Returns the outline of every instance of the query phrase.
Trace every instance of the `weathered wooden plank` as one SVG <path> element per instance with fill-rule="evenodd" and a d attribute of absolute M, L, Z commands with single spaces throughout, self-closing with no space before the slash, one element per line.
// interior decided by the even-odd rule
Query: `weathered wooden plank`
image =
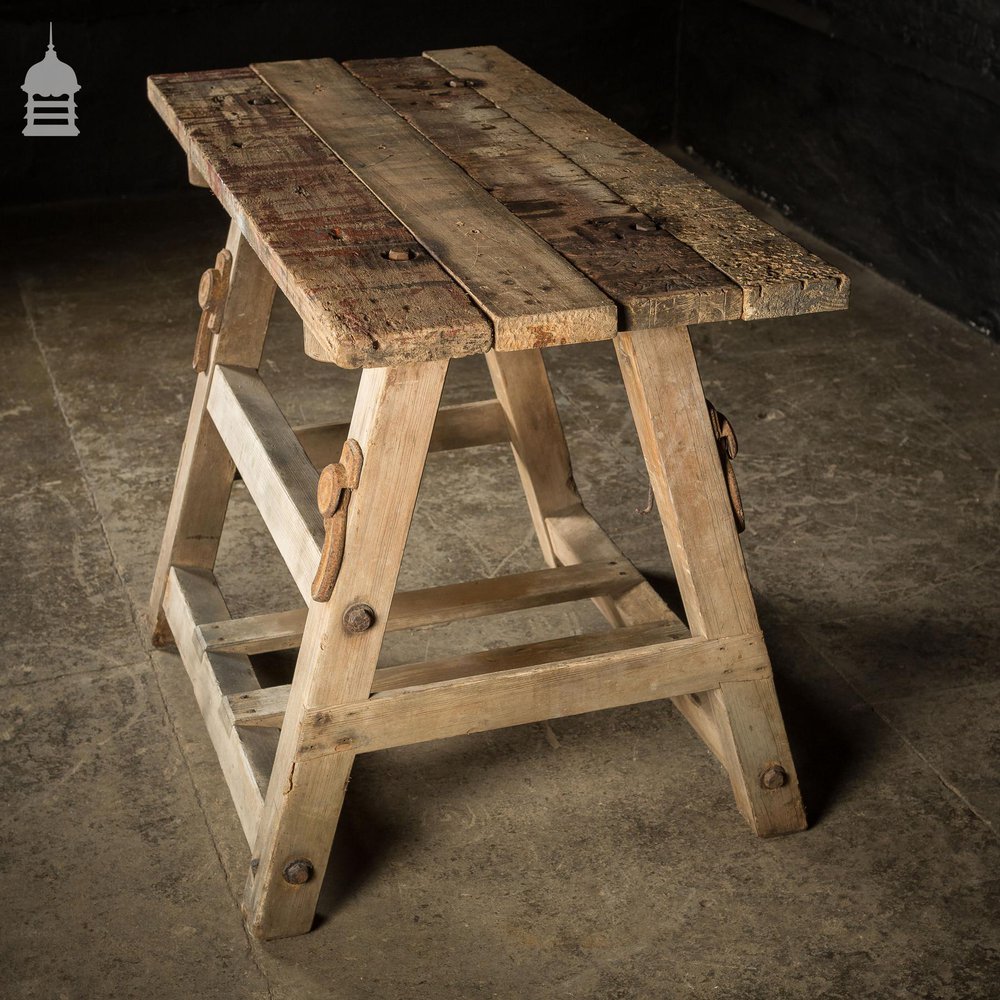
<path fill-rule="evenodd" d="M 759 635 L 719 639 L 681 639 L 539 664 L 381 693 L 354 704 L 322 706 L 307 712 L 301 728 L 299 761 L 347 752 L 353 754 L 644 702 L 708 689 L 724 681 L 770 676 L 769 662 Z"/>
<path fill-rule="evenodd" d="M 502 407 L 496 399 L 492 399 L 443 407 L 439 410 L 428 449 L 430 453 L 508 442 L 509 435 Z M 349 423 L 298 426 L 293 429 L 309 458 L 318 469 L 339 461 L 342 447 L 347 437 Z"/>
<path fill-rule="evenodd" d="M 397 631 L 586 599 L 603 594 L 618 594 L 635 586 L 642 578 L 627 560 L 604 560 L 535 571 L 397 593 L 392 600 L 385 631 Z M 300 643 L 306 620 L 306 608 L 205 624 L 200 629 L 202 640 L 211 651 L 237 651 L 249 654 L 296 648 Z"/>
<path fill-rule="evenodd" d="M 186 152 L 195 171 L 205 179 L 304 321 L 308 355 L 349 368 L 396 364 L 486 352 L 493 343 L 492 326 L 442 267 L 420 250 L 412 235 L 309 129 L 248 68 L 150 77 L 148 89 L 150 100 Z M 398 261 L 386 259 L 391 249 L 414 252 L 414 258 Z"/>
<path fill-rule="evenodd" d="M 494 323 L 496 350 L 510 350 L 609 338 L 618 330 L 615 304 L 539 238 L 359 81 L 329 58 L 252 65 L 254 70 L 351 169 L 469 293 Z"/>
<path fill-rule="evenodd" d="M 576 163 L 468 86 L 448 86 L 456 81 L 449 72 L 427 58 L 360 60 L 343 64 L 474 179 L 620 305 L 619 327 L 627 329 L 740 318 L 742 307 L 742 290 L 691 248 L 632 207 Z"/>
<path fill-rule="evenodd" d="M 258 937 L 273 938 L 306 932 L 311 925 L 354 755 L 342 754 L 317 761 L 298 760 L 301 727 L 307 711 L 316 704 L 353 703 L 369 694 L 384 634 L 385 610 L 390 606 L 447 367 L 444 361 L 363 371 L 349 433 L 364 454 L 364 470 L 347 512 L 345 557 L 329 603 L 311 603 L 276 757 L 274 776 L 266 797 L 254 850 L 260 863 L 248 876 L 243 905 L 249 930 Z M 359 600 L 369 603 L 376 613 L 372 627 L 359 634 L 348 634 L 341 623 L 345 608 Z M 283 871 L 290 858 L 310 859 L 315 876 L 303 884 L 288 884 Z"/>
<path fill-rule="evenodd" d="M 234 223 L 230 224 L 227 243 L 233 262 L 227 298 L 218 334 L 213 337 L 206 371 L 198 373 L 154 577 L 149 607 L 154 643 L 161 645 L 169 639 L 161 605 L 171 565 L 209 570 L 213 569 L 233 483 L 234 465 L 206 410 L 213 370 L 216 364 L 233 364 L 256 368 L 262 355 L 276 285 Z"/>
<path fill-rule="evenodd" d="M 236 731 L 228 697 L 234 694 L 259 689 L 259 683 L 247 657 L 237 654 L 207 653 L 197 637 L 197 625 L 200 620 L 226 618 L 228 610 L 211 573 L 173 568 L 170 572 L 165 593 L 164 608 L 186 670 L 248 842 L 253 843 L 277 746 L 277 733 Z"/>
<path fill-rule="evenodd" d="M 628 628 L 620 628 L 597 634 L 571 636 L 501 648 L 474 652 L 436 660 L 380 668 L 374 675 L 372 690 L 373 694 L 446 681 L 608 653 L 614 653 L 655 643 L 666 643 L 685 636 L 687 631 L 672 624 L 652 623 Z M 229 700 L 236 726 L 249 727 L 281 727 L 290 689 L 289 684 L 232 695 Z"/>
<path fill-rule="evenodd" d="M 546 527 L 556 558 L 566 565 L 585 559 L 625 559 L 619 548 L 589 513 L 581 506 L 568 514 L 546 518 Z M 675 629 L 678 635 L 686 636 L 690 634 L 684 623 L 640 574 L 640 583 L 618 595 L 603 595 L 593 598 L 595 605 L 612 625 L 619 627 L 636 627 L 642 624 L 661 622 Z M 723 756 L 721 739 L 712 706 L 703 693 L 673 696 L 673 703 L 723 765 L 729 767 Z"/>
<path fill-rule="evenodd" d="M 267 388 L 255 371 L 219 365 L 215 371 L 208 402 L 208 411 L 295 582 L 306 601 L 311 601 L 311 588 L 324 540 L 324 528 L 316 503 L 318 475 Z"/>
<path fill-rule="evenodd" d="M 476 91 L 571 159 L 707 260 L 743 288 L 742 318 L 763 318 L 846 308 L 850 286 L 846 276 L 765 224 L 667 158 L 495 46 L 430 51 L 424 54 L 460 79 L 470 81 Z"/>
<path fill-rule="evenodd" d="M 686 328 L 622 333 L 616 340 L 619 361 L 691 632 L 708 638 L 758 630 L 757 616 L 692 347 Z M 800 830 L 806 825 L 803 808 L 773 683 L 769 676 L 752 681 L 754 686 L 724 684 L 711 699 L 723 753 L 738 806 L 756 833 L 764 836 Z M 763 783 L 763 772 L 779 764 L 785 780 L 775 787 Z"/>

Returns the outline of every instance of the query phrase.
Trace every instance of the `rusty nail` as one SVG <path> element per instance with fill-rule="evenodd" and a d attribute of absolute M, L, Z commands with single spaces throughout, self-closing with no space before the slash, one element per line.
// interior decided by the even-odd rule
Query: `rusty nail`
<path fill-rule="evenodd" d="M 301 885 L 307 883 L 313 876 L 314 872 L 314 868 L 311 862 L 305 859 L 299 859 L 290 862 L 286 865 L 283 872 L 283 876 L 286 882 L 293 885 Z"/>
<path fill-rule="evenodd" d="M 375 621 L 376 615 L 372 607 L 362 602 L 349 606 L 345 611 L 342 619 L 344 630 L 350 634 L 360 634 L 371 628 Z"/>
<path fill-rule="evenodd" d="M 412 260 L 416 255 L 414 251 L 410 249 L 398 248 L 393 248 L 388 251 L 386 255 L 387 259 L 397 262 L 402 261 Z"/>
<path fill-rule="evenodd" d="M 773 790 L 783 787 L 787 783 L 788 777 L 787 773 L 781 765 L 777 764 L 773 764 L 766 769 L 761 776 L 761 784 L 764 789 Z"/>

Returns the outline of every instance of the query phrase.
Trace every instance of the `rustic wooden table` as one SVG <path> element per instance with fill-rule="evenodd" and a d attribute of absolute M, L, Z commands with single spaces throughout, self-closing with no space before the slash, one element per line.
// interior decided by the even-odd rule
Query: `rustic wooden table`
<path fill-rule="evenodd" d="M 198 378 L 150 603 L 157 642 L 173 638 L 188 671 L 252 852 L 244 903 L 247 925 L 259 937 L 275 938 L 309 931 L 355 754 L 669 696 L 726 768 L 739 810 L 760 836 L 803 829 L 805 816 L 738 539 L 741 512 L 732 469 L 736 443 L 727 422 L 706 402 L 686 326 L 707 321 L 775 317 L 847 306 L 845 277 L 501 50 L 484 47 L 429 52 L 423 57 L 338 64 L 327 58 L 150 78 L 149 97 L 187 154 L 192 182 L 210 187 L 232 219 L 229 240 L 198 290 L 204 312 L 194 355 Z M 582 506 L 540 349 L 603 339 L 614 341 L 684 607 L 683 621 L 664 602 Z M 510 441 L 548 570 L 396 594 L 396 579 L 426 454 L 436 450 Z M 591 597 L 613 628 L 606 632 L 381 669 L 377 666 L 384 632 Z M 313 359 L 364 369 L 351 423 L 292 431 L 257 372 L 275 289 L 280 288 L 304 320 L 305 350 Z M 302 594 L 305 608 L 232 621 L 214 578 L 215 556 L 237 468 Z M 485 354 L 497 398 L 438 410 L 449 358 Z M 299 648 L 293 684 L 261 689 L 248 657 L 257 651 Z"/>

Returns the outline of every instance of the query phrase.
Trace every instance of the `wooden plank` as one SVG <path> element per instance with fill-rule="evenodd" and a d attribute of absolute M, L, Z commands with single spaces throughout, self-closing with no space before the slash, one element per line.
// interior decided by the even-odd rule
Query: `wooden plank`
<path fill-rule="evenodd" d="M 628 561 L 610 560 L 535 571 L 399 593 L 394 596 L 385 628 L 390 632 L 505 613 L 535 607 L 586 599 L 599 594 L 614 594 L 633 587 L 641 577 Z M 306 620 L 306 608 L 206 624 L 201 627 L 201 637 L 207 648 L 214 651 L 237 651 L 249 654 L 295 648 L 299 645 Z"/>
<path fill-rule="evenodd" d="M 759 627 L 739 542 L 688 330 L 682 327 L 669 330 L 623 333 L 616 341 L 620 365 L 675 573 L 692 634 L 712 636 L 757 631 Z"/>
<path fill-rule="evenodd" d="M 503 408 L 513 453 L 537 537 L 546 563 L 555 566 L 555 559 L 546 527 L 546 517 L 577 508 L 581 502 L 574 482 L 568 449 L 541 353 L 538 349 L 507 353 L 489 352 L 487 362 L 497 398 Z"/>
<path fill-rule="evenodd" d="M 738 318 L 742 310 L 742 290 L 700 255 L 616 195 L 609 188 L 470 87 L 448 85 L 455 77 L 430 59 L 414 58 L 353 61 L 344 65 L 459 166 L 619 304 L 619 327 L 625 329 L 696 323 Z"/>
<path fill-rule="evenodd" d="M 184 666 L 189 676 L 211 740 L 219 761 L 245 835 L 249 844 L 253 844 L 278 741 L 275 732 L 236 731 L 228 696 L 260 688 L 247 656 L 206 652 L 197 638 L 197 622 L 206 619 L 222 619 L 229 613 L 211 573 L 174 568 L 169 573 L 164 606 Z"/>
<path fill-rule="evenodd" d="M 610 338 L 617 330 L 617 311 L 612 302 L 453 163 L 347 71 L 328 58 L 252 65 L 253 69 L 352 170 L 465 289 L 493 321 L 498 351 Z"/>
<path fill-rule="evenodd" d="M 670 624 L 654 623 L 630 628 L 620 628 L 599 634 L 571 636 L 501 648 L 474 652 L 436 660 L 380 668 L 375 673 L 372 688 L 374 694 L 468 677 L 622 651 L 656 643 L 665 643 L 685 636 L 686 630 Z M 288 684 L 231 695 L 229 700 L 236 726 L 251 727 L 281 727 L 290 689 Z"/>
<path fill-rule="evenodd" d="M 309 760 L 347 752 L 354 754 L 644 702 L 703 690 L 723 680 L 742 680 L 769 674 L 769 663 L 759 635 L 719 639 L 683 639 L 597 654 L 381 693 L 354 704 L 320 706 L 308 712 L 301 728 L 299 760 Z"/>
<path fill-rule="evenodd" d="M 493 346 L 492 326 L 460 288 L 434 260 L 423 254 L 411 234 L 331 152 L 248 68 L 150 77 L 148 98 L 183 148 L 197 172 L 202 175 L 304 321 L 308 355 L 349 368 L 395 364 L 481 353 Z M 385 257 L 392 248 L 416 253 L 413 259 L 393 262 Z"/>
<path fill-rule="evenodd" d="M 365 457 L 364 470 L 347 512 L 345 559 L 329 603 L 311 604 L 278 749 L 273 780 L 268 790 L 254 851 L 260 863 L 248 878 L 242 906 L 249 931 L 260 938 L 272 938 L 304 933 L 311 925 L 354 756 L 344 753 L 321 760 L 300 760 L 298 754 L 302 727 L 308 710 L 317 705 L 355 702 L 369 694 L 382 642 L 386 615 L 392 597 L 448 363 L 433 363 L 366 370 L 362 376 L 349 434 L 358 442 Z M 344 610 L 361 599 L 376 610 L 374 626 L 359 634 L 349 634 L 341 627 Z M 303 885 L 290 885 L 282 875 L 290 858 L 308 858 L 315 874 Z"/>
<path fill-rule="evenodd" d="M 443 407 L 438 412 L 428 451 L 438 452 L 508 442 L 509 436 L 502 408 L 496 399 L 492 399 Z M 339 461 L 342 447 L 347 437 L 349 423 L 300 426 L 293 428 L 295 433 L 314 466 L 320 469 L 331 463 Z"/>
<path fill-rule="evenodd" d="M 546 526 L 557 558 L 563 565 L 590 558 L 621 559 L 625 557 L 603 529 L 582 506 L 568 514 L 546 519 Z M 640 574 L 640 583 L 621 594 L 595 597 L 593 602 L 612 625 L 620 627 L 635 627 L 643 623 L 663 622 L 675 628 L 679 635 L 690 635 L 688 628 Z M 727 767 L 712 705 L 703 692 L 672 697 L 673 703 L 716 757 Z"/>
<path fill-rule="evenodd" d="M 459 78 L 474 81 L 474 90 L 574 161 L 631 205 L 643 212 L 739 285 L 743 291 L 742 319 L 763 318 L 846 308 L 850 290 L 847 277 L 769 226 L 609 120 L 493 45 L 470 48 L 431 51 L 424 54 Z"/>
<path fill-rule="evenodd" d="M 683 327 L 670 330 L 625 332 L 615 339 L 620 365 L 691 633 L 709 638 L 741 632 L 758 633 L 757 617 L 689 334 Z M 722 751 L 738 805 L 754 831 L 763 836 L 801 830 L 806 820 L 772 679 L 755 679 L 753 688 L 724 685 L 711 699 Z M 764 787 L 761 776 L 774 765 L 780 765 L 787 780 L 777 788 Z"/>
<path fill-rule="evenodd" d="M 161 606 L 171 565 L 211 570 L 214 566 L 233 481 L 234 465 L 206 409 L 215 364 L 233 364 L 256 368 L 260 364 L 276 285 L 234 223 L 230 225 L 227 246 L 233 258 L 229 290 L 218 334 L 213 338 L 207 370 L 196 376 L 195 387 L 151 591 L 149 614 L 154 643 L 160 646 L 170 638 Z"/>
<path fill-rule="evenodd" d="M 267 388 L 255 371 L 220 365 L 215 371 L 208 403 L 208 411 L 295 582 L 306 601 L 311 601 L 311 588 L 324 540 L 324 528 L 316 503 L 318 475 Z"/>
<path fill-rule="evenodd" d="M 547 563 L 568 565 L 591 560 L 625 560 L 625 556 L 585 510 L 575 486 L 566 440 L 540 350 L 510 353 L 491 352 L 486 356 L 494 387 L 509 423 L 512 446 L 537 536 Z M 620 595 L 596 595 L 593 602 L 613 626 L 628 626 L 657 621 L 681 622 L 636 570 L 640 583 Z M 685 695 L 674 698 L 674 704 L 721 761 L 721 746 L 710 704 Z"/>

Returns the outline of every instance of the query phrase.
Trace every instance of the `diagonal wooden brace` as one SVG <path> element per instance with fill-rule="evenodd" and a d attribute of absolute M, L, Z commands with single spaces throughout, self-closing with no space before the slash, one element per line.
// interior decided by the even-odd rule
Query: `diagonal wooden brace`
<path fill-rule="evenodd" d="M 361 448 L 356 440 L 348 439 L 343 446 L 340 461 L 326 466 L 320 474 L 317 490 L 317 506 L 324 519 L 325 537 L 319 565 L 312 586 L 312 596 L 315 601 L 324 603 L 329 601 L 338 577 L 343 557 L 346 533 L 346 515 L 352 491 L 358 487 L 363 460 Z"/>
<path fill-rule="evenodd" d="M 217 254 L 215 266 L 205 271 L 199 283 L 198 298 L 202 311 L 192 362 L 193 369 L 200 373 L 207 371 L 210 356 L 212 337 L 221 329 L 222 315 L 228 295 L 230 277 L 232 266 L 232 254 L 227 248 Z"/>

